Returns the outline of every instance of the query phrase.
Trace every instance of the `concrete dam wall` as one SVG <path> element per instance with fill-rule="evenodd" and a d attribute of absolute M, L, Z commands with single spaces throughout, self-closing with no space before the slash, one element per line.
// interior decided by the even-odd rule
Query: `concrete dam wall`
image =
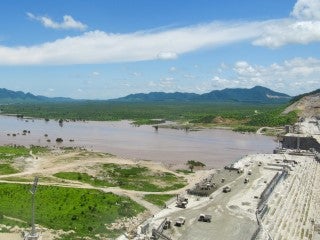
<path fill-rule="evenodd" d="M 308 149 L 313 148 L 318 152 L 320 152 L 320 144 L 315 138 L 311 137 L 292 136 L 283 136 L 282 145 L 283 148 L 293 149 L 310 150 Z"/>

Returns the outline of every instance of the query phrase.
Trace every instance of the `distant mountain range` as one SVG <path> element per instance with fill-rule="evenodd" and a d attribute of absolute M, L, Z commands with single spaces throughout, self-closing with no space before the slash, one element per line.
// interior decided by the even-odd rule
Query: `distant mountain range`
<path fill-rule="evenodd" d="M 232 102 L 255 103 L 282 103 L 287 102 L 292 98 L 288 95 L 283 93 L 276 92 L 264 87 L 258 86 L 249 89 L 241 88 L 228 88 L 221 90 L 215 90 L 205 94 L 187 93 L 176 92 L 174 93 L 157 92 L 132 94 L 120 98 L 108 100 L 108 101 L 119 102 Z M 0 103 L 19 103 L 32 102 L 36 103 L 43 102 L 65 102 L 80 101 L 70 98 L 58 97 L 52 98 L 34 95 L 30 93 L 25 93 L 21 91 L 12 91 L 4 88 L 0 88 Z"/>
<path fill-rule="evenodd" d="M 51 98 L 43 96 L 37 96 L 30 93 L 25 93 L 21 91 L 14 91 L 3 88 L 0 88 L 0 103 L 4 104 L 5 103 L 12 103 L 31 102 L 65 102 L 76 101 L 73 99 L 69 98 L 59 97 Z"/>
<path fill-rule="evenodd" d="M 283 93 L 276 92 L 261 86 L 257 86 L 249 89 L 241 88 L 228 88 L 221 90 L 215 90 L 205 94 L 185 93 L 178 92 L 172 93 L 157 92 L 132 94 L 128 95 L 128 96 L 111 100 L 111 101 L 132 102 L 197 102 L 233 102 L 256 103 L 282 103 L 287 102 L 292 98 L 288 95 Z"/>

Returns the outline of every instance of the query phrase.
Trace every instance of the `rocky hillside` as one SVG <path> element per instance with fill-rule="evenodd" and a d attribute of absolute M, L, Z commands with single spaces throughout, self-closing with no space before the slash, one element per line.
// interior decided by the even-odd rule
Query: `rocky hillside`
<path fill-rule="evenodd" d="M 308 94 L 302 97 L 297 101 L 296 101 L 286 108 L 284 112 L 285 114 L 290 112 L 293 111 L 297 111 L 299 116 L 302 117 L 309 117 L 316 116 L 320 117 L 320 94 L 319 90 L 318 92 L 314 91 L 317 92 L 309 95 Z"/>

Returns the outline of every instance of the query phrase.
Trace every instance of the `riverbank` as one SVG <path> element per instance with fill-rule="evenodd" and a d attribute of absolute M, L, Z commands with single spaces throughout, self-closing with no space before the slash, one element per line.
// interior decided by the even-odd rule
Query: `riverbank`
<path fill-rule="evenodd" d="M 52 147 L 78 147 L 93 151 L 109 153 L 116 155 L 120 157 L 138 160 L 150 160 L 163 163 L 170 168 L 177 166 L 177 168 L 185 168 L 185 165 L 188 160 L 195 160 L 205 163 L 208 169 L 213 168 L 220 168 L 245 155 L 260 152 L 267 153 L 273 150 L 277 144 L 272 137 L 268 137 L 252 134 L 242 134 L 223 129 L 206 129 L 202 131 L 178 131 L 170 129 L 160 129 L 157 131 L 151 126 L 145 126 L 135 127 L 131 125 L 129 121 L 105 122 L 92 121 L 84 122 L 63 122 L 63 124 L 53 120 L 47 121 L 39 119 L 22 119 L 0 115 L 0 145 L 11 144 L 28 146 L 31 145 L 36 145 Z M 56 138 L 60 138 L 63 142 L 56 142 Z"/>

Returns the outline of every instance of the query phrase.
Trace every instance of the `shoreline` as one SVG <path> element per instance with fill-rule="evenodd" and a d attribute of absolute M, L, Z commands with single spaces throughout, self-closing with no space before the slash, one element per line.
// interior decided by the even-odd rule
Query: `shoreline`
<path fill-rule="evenodd" d="M 187 132 L 168 129 L 161 129 L 157 132 L 150 126 L 133 127 L 129 121 L 111 122 L 65 122 L 63 126 L 59 126 L 58 121 L 52 121 L 38 120 L 34 119 L 27 122 L 11 117 L 0 117 L 0 144 L 12 144 L 28 146 L 32 145 L 36 145 L 48 147 L 77 147 L 84 148 L 90 151 L 109 153 L 125 158 L 129 158 L 139 160 L 150 160 L 163 163 L 171 168 L 174 165 L 180 164 L 180 168 L 184 166 L 188 160 L 195 160 L 205 163 L 209 169 L 213 167 L 218 169 L 248 153 L 269 152 L 273 150 L 276 144 L 271 137 L 262 136 L 254 134 L 242 134 L 224 129 L 205 129 L 201 131 L 193 131 Z M 63 143 L 55 143 L 58 138 L 62 139 Z"/>

